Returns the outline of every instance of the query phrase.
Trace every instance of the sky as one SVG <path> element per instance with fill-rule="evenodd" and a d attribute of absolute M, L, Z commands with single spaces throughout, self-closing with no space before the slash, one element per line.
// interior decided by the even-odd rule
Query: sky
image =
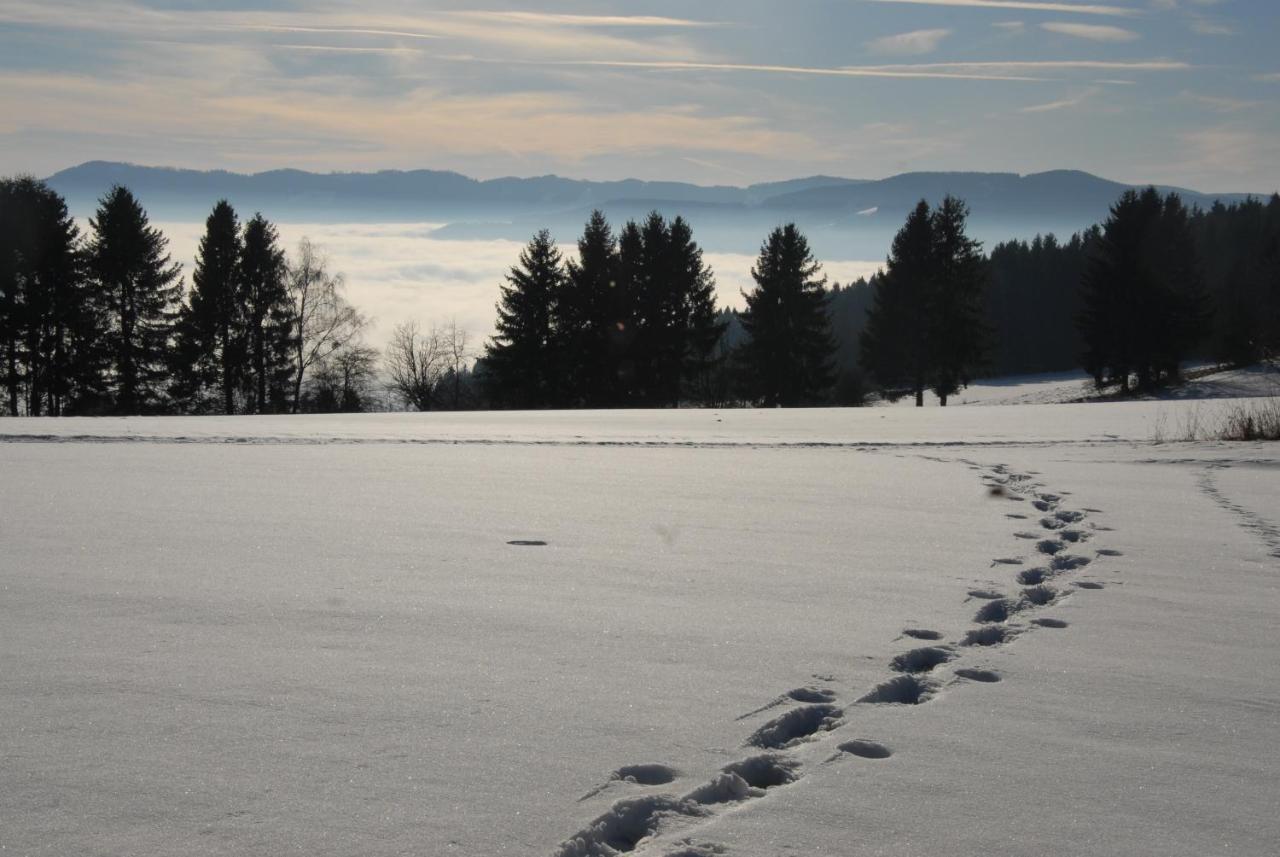
<path fill-rule="evenodd" d="M 736 185 L 815 174 L 876 178 L 913 170 L 1033 171 L 1074 167 L 1122 181 L 1171 183 L 1211 192 L 1276 190 L 1280 184 L 1280 6 L 1275 0 L 756 0 L 465 2 L 260 3 L 123 0 L 5 0 L 0 5 L 0 173 L 44 175 L 92 159 L 247 172 L 283 167 L 328 171 L 428 168 L 456 170 L 479 178 L 553 173 L 592 180 L 631 177 Z"/>

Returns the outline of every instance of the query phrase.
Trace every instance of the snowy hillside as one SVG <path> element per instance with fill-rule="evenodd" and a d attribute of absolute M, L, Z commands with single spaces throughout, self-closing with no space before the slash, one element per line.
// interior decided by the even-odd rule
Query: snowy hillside
<path fill-rule="evenodd" d="M 1280 464 L 1274 444 L 1152 443 L 1165 427 L 1208 417 L 1231 402 L 1156 402 L 795 411 L 666 411 L 322 417 L 0 420 L 0 652 L 0 843 L 12 854 L 643 855 L 1265 855 L 1280 841 L 1280 662 L 1274 628 L 1280 609 Z"/>

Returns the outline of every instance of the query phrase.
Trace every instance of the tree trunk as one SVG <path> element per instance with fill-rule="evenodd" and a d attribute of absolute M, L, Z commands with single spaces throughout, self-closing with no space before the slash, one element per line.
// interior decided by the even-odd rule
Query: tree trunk
<path fill-rule="evenodd" d="M 222 336 L 222 353 L 221 357 L 222 367 L 222 381 L 224 405 L 224 413 L 231 416 L 234 412 L 234 401 L 232 381 L 232 371 L 229 338 L 229 334 L 225 331 Z"/>
<path fill-rule="evenodd" d="M 11 338 L 7 344 L 7 368 L 8 372 L 7 379 L 9 406 L 10 415 L 15 417 L 19 415 L 18 406 L 16 343 Z"/>
<path fill-rule="evenodd" d="M 257 414 L 265 414 L 266 388 L 264 342 L 260 320 L 255 326 L 255 371 L 257 375 Z"/>
<path fill-rule="evenodd" d="M 947 395 L 940 395 L 939 398 L 941 407 L 947 407 Z"/>
<path fill-rule="evenodd" d="M 915 403 L 916 407 L 923 407 L 924 403 L 924 391 L 922 386 L 917 386 L 915 390 Z"/>

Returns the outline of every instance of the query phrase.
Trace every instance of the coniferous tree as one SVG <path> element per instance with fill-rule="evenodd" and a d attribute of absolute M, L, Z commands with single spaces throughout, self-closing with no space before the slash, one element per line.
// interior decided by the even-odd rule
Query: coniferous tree
<path fill-rule="evenodd" d="M 505 406 L 529 408 L 560 404 L 563 393 L 553 323 L 555 304 L 566 278 L 561 254 L 547 229 L 535 235 L 521 254 L 519 264 L 510 270 L 497 307 L 496 334 L 486 346 L 486 371 L 494 398 Z"/>
<path fill-rule="evenodd" d="M 674 328 L 671 335 L 672 360 L 664 366 L 666 394 L 672 404 L 677 404 L 683 390 L 696 390 L 714 368 L 716 347 L 724 333 L 726 325 L 719 319 L 716 305 L 714 276 L 704 263 L 702 250 L 693 240 L 691 227 L 680 217 L 676 217 L 670 226 L 668 248 L 674 296 Z"/>
<path fill-rule="evenodd" d="M 740 317 L 747 339 L 740 347 L 739 356 L 744 372 L 744 390 L 749 398 L 765 406 L 795 406 L 821 402 L 833 382 L 831 359 L 835 349 L 829 326 L 825 280 L 805 238 L 792 223 L 774 230 L 764 243 L 752 274 L 757 287 L 744 295 L 747 307 Z"/>
<path fill-rule="evenodd" d="M 934 221 L 928 203 L 921 199 L 894 239 L 884 273 L 876 278 L 874 295 L 861 343 L 862 365 L 874 376 L 881 389 L 907 388 L 915 394 L 916 406 L 923 406 L 923 395 L 931 380 L 931 352 L 930 337 L 936 327 L 930 321 L 936 273 L 934 261 L 935 246 Z"/>
<path fill-rule="evenodd" d="M 671 329 L 674 319 L 673 280 L 669 255 L 670 231 L 664 218 L 655 210 L 638 226 L 639 250 L 632 274 L 630 299 L 634 337 L 632 345 L 632 359 L 635 369 L 634 399 L 639 405 L 653 406 L 662 402 L 664 367 L 672 361 Z"/>
<path fill-rule="evenodd" d="M 948 195 L 932 214 L 933 252 L 932 296 L 928 312 L 928 346 L 933 390 L 944 407 L 948 398 L 970 382 L 984 360 L 987 329 L 985 318 L 985 286 L 987 279 L 986 261 L 981 254 L 981 245 L 967 236 L 965 228 L 968 211 L 963 201 Z"/>
<path fill-rule="evenodd" d="M 241 302 L 241 272 L 242 242 L 237 214 L 226 200 L 220 200 L 214 207 L 206 222 L 206 230 L 198 246 L 196 264 L 192 277 L 193 285 L 179 323 L 179 382 L 175 388 L 199 409 L 203 409 L 210 390 L 217 389 L 222 413 L 235 413 L 235 396 L 245 370 L 244 308 Z"/>
<path fill-rule="evenodd" d="M 1126 191 L 1111 210 L 1082 283 L 1082 311 L 1079 321 L 1084 348 L 1083 364 L 1099 386 L 1118 382 L 1123 393 L 1129 391 L 1131 375 L 1141 390 L 1179 377 L 1179 363 L 1188 357 L 1204 330 L 1210 315 L 1186 209 L 1175 193 L 1163 198 L 1153 187 L 1142 191 Z"/>
<path fill-rule="evenodd" d="M 556 346 L 568 404 L 597 407 L 610 403 L 617 395 L 616 351 L 614 344 L 619 322 L 624 319 L 619 299 L 617 242 L 603 213 L 596 209 L 592 214 L 578 243 L 578 259 L 568 261 L 565 280 L 555 303 Z"/>
<path fill-rule="evenodd" d="M 293 308 L 288 289 L 285 256 L 278 244 L 278 234 L 274 226 L 259 214 L 255 214 L 243 229 L 242 254 L 239 268 L 241 313 L 245 327 L 244 337 L 247 352 L 246 399 L 251 413 L 281 412 L 287 408 L 293 365 L 294 325 Z M 344 365 L 349 369 L 353 363 L 349 360 Z"/>
<path fill-rule="evenodd" d="M 108 370 L 107 388 L 114 401 L 114 410 L 120 414 L 135 414 L 159 411 L 164 406 L 168 357 L 181 294 L 180 265 L 172 263 L 167 252 L 167 239 L 151 225 L 142 207 L 128 190 L 117 185 L 103 197 L 95 216 L 90 222 L 92 233 L 87 250 L 87 263 L 95 294 L 105 308 L 106 330 L 104 340 Z"/>
<path fill-rule="evenodd" d="M 620 232 L 618 238 L 617 287 L 616 294 L 618 321 L 613 342 L 613 351 L 616 368 L 617 395 L 614 404 L 635 404 L 641 397 L 641 360 L 637 357 L 640 346 L 638 311 L 639 294 L 644 286 L 643 264 L 645 243 L 639 225 L 634 221 L 628 221 Z"/>
<path fill-rule="evenodd" d="M 85 281 L 79 233 L 62 197 L 41 182 L 26 176 L 11 180 L 0 180 L 0 341 L 4 344 L 9 411 L 16 415 L 20 401 L 28 415 L 92 412 L 102 391 L 101 309 Z"/>

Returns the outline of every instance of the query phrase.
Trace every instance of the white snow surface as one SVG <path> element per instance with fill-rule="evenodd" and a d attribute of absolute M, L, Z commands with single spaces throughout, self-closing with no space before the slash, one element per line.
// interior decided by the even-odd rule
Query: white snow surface
<path fill-rule="evenodd" d="M 1099 393 L 1091 377 L 1081 370 L 979 379 L 951 398 L 949 405 L 1003 405 L 1056 404 L 1098 399 Z M 1219 369 L 1203 364 L 1190 364 L 1183 368 L 1192 376 L 1184 383 L 1172 388 L 1146 394 L 1143 398 L 1185 400 L 1222 399 L 1280 395 L 1280 365 L 1273 362 L 1238 368 Z M 914 397 L 906 397 L 893 402 L 878 403 L 900 407 L 914 407 Z M 937 398 L 931 393 L 926 393 L 927 405 L 937 405 Z"/>
<path fill-rule="evenodd" d="M 1280 457 L 1274 444 L 1152 443 L 1158 428 L 1219 404 L 1179 401 L 1009 407 L 784 411 L 666 411 L 1 421 L 0 504 L 0 846 L 9 854 L 606 855 L 1271 855 L 1280 839 L 1280 640 Z M 973 634 L 1005 637 L 989 646 L 961 644 Z"/>

